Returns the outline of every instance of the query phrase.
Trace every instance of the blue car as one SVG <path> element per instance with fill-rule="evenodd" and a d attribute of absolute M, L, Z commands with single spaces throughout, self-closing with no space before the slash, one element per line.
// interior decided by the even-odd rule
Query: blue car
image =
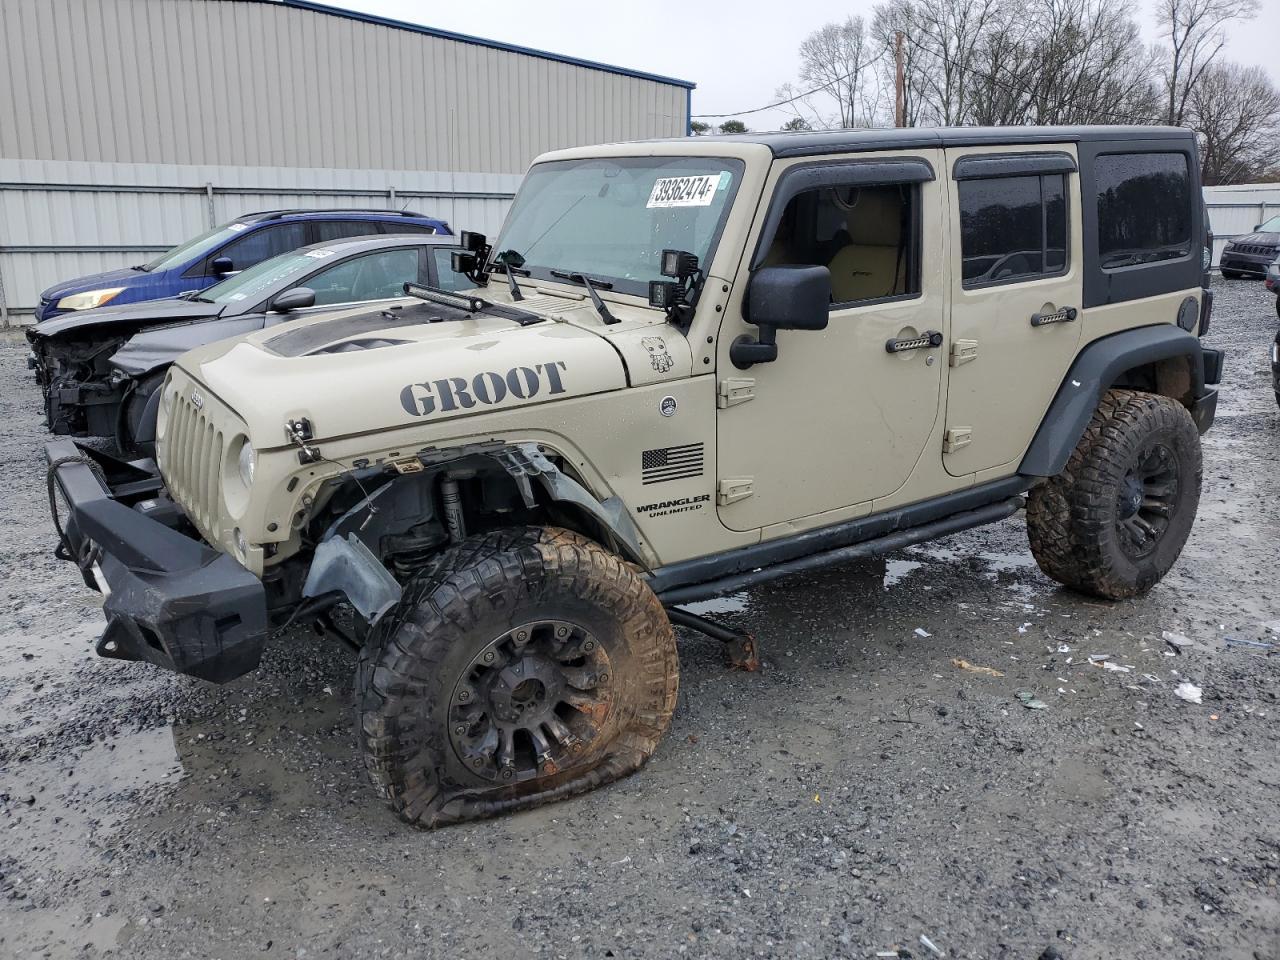
<path fill-rule="evenodd" d="M 421 233 L 451 235 L 447 222 L 407 211 L 338 209 L 322 210 L 271 210 L 248 214 L 175 247 L 147 263 L 86 276 L 52 286 L 43 292 L 35 315 L 37 322 L 71 311 L 78 311 L 172 297 L 188 292 L 198 292 L 228 276 L 274 256 L 311 244 L 382 233 L 391 234 Z"/>

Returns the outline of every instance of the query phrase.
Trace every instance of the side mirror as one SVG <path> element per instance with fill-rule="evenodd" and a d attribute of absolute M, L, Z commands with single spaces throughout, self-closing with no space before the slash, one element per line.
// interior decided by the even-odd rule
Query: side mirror
<path fill-rule="evenodd" d="M 210 269 L 213 274 L 220 276 L 232 272 L 234 269 L 233 261 L 227 257 L 223 256 L 214 258 L 210 263 Z"/>
<path fill-rule="evenodd" d="M 307 308 L 314 305 L 316 296 L 313 289 L 305 287 L 296 287 L 287 290 L 278 295 L 272 302 L 271 309 L 276 312 L 285 313 L 295 310 Z"/>
<path fill-rule="evenodd" d="M 760 328 L 759 340 L 741 334 L 730 347 L 730 358 L 736 368 L 745 369 L 756 363 L 771 362 L 777 359 L 776 331 L 780 329 L 805 330 L 823 330 L 828 325 L 831 296 L 831 282 L 829 268 L 813 265 L 786 265 L 761 268 L 751 278 L 746 299 L 746 320 Z"/>

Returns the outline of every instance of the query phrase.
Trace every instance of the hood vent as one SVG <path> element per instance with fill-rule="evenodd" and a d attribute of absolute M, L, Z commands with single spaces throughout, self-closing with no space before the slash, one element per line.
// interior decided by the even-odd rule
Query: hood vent
<path fill-rule="evenodd" d="M 355 352 L 407 344 L 413 342 L 408 340 L 396 339 L 381 337 L 370 337 L 343 341 L 331 344 L 312 351 L 305 355 L 335 354 Z"/>

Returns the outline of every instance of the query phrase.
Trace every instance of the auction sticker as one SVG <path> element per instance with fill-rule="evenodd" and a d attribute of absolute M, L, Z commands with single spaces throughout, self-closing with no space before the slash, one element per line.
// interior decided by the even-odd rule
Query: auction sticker
<path fill-rule="evenodd" d="M 646 206 L 648 208 L 690 207 L 709 206 L 714 198 L 722 178 L 723 174 L 709 174 L 686 177 L 661 178 L 656 181 Z"/>

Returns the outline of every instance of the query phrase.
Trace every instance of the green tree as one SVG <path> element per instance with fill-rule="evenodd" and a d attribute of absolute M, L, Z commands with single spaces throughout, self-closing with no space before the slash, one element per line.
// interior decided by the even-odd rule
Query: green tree
<path fill-rule="evenodd" d="M 690 122 L 690 131 L 693 136 L 703 136 L 708 134 L 711 130 L 711 126 L 704 122 L 694 120 Z"/>
<path fill-rule="evenodd" d="M 797 116 L 783 124 L 781 129 L 785 131 L 807 131 L 812 130 L 812 126 L 805 118 Z"/>
<path fill-rule="evenodd" d="M 740 120 L 733 119 L 723 122 L 719 127 L 719 132 L 723 134 L 739 134 L 748 132 L 747 126 Z"/>

